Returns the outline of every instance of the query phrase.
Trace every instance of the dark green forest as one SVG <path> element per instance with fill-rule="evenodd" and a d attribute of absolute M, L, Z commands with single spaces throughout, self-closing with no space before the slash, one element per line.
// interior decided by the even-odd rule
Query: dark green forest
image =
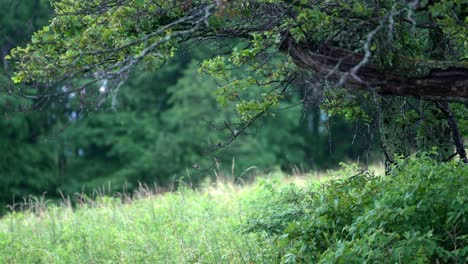
<path fill-rule="evenodd" d="M 220 49 L 219 45 L 211 48 L 206 43 L 182 46 L 161 70 L 153 71 L 150 66 L 140 68 L 132 72 L 128 80 L 117 90 L 113 91 L 98 103 L 85 107 L 80 106 L 80 92 L 71 93 L 66 96 L 30 100 L 17 91 L 18 87 L 10 80 L 14 65 L 5 59 L 11 49 L 30 41 L 32 33 L 48 23 L 52 16 L 52 9 L 48 1 L 24 1 L 2 0 L 0 40 L 2 55 L 0 141 L 0 202 L 4 213 L 7 206 L 31 196 L 44 195 L 50 199 L 80 193 L 92 194 L 95 190 L 103 188 L 111 193 L 126 190 L 130 192 L 141 183 L 166 187 L 176 185 L 181 179 L 195 185 L 207 177 L 214 177 L 214 170 L 230 174 L 234 166 L 233 178 L 242 175 L 248 180 L 249 174 L 243 174 L 247 169 L 251 172 L 278 170 L 293 171 L 321 170 L 335 167 L 342 161 L 359 160 L 363 163 L 378 162 L 378 141 L 373 139 L 375 128 L 361 121 L 350 120 L 341 115 L 330 113 L 313 102 L 303 100 L 310 92 L 301 82 L 291 88 L 276 110 L 258 120 L 226 148 L 221 151 L 212 151 L 219 144 L 225 144 L 238 123 L 242 122 L 232 105 L 223 106 L 217 100 L 216 90 L 219 85 L 215 78 L 197 71 L 204 59 L 211 57 Z M 237 45 L 233 40 L 227 45 Z M 101 83 L 102 90 L 107 84 Z M 70 89 L 63 85 L 62 90 Z"/>

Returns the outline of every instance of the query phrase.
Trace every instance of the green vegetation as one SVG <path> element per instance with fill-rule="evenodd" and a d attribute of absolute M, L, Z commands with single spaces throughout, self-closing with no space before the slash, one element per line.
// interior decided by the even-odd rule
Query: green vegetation
<path fill-rule="evenodd" d="M 83 198 L 83 203 L 75 209 L 70 208 L 65 201 L 63 206 L 47 206 L 46 202 L 35 201 L 28 210 L 9 214 L 0 221 L 0 261 L 7 263 L 364 263 L 464 263 L 468 257 L 466 213 L 468 209 L 468 168 L 456 162 L 440 164 L 427 156 L 398 161 L 392 177 L 376 176 L 368 171 L 359 171 L 356 165 L 345 166 L 343 170 L 330 173 L 334 177 L 323 180 L 310 175 L 299 186 L 283 175 L 274 174 L 267 179 L 260 179 L 256 184 L 242 187 L 221 182 L 211 184 L 199 191 L 184 188 L 174 193 L 154 195 L 146 188 L 141 188 L 132 200 L 124 196 L 115 198 L 100 196 L 95 200 Z"/>
<path fill-rule="evenodd" d="M 462 164 L 455 162 L 441 164 L 425 155 L 418 158 L 414 157 L 404 160 L 398 160 L 390 176 L 376 176 L 372 173 L 357 170 L 357 167 L 349 166 L 344 171 L 347 177 L 326 183 L 320 187 L 303 189 L 292 186 L 281 191 L 270 189 L 262 201 L 263 209 L 257 209 L 248 222 L 247 230 L 275 240 L 275 245 L 284 263 L 465 263 L 468 258 L 468 225 L 467 221 L 468 203 L 468 168 Z"/>
<path fill-rule="evenodd" d="M 464 0 L 422 1 L 378 0 L 43 0 L 30 1 L 0 0 L 0 141 L 0 216 L 6 213 L 6 203 L 14 206 L 0 221 L 0 263 L 468 263 L 467 187 L 468 159 L 464 142 L 468 135 L 468 2 Z M 292 179 L 278 173 L 249 185 L 252 175 L 271 172 L 318 171 L 336 167 L 342 160 L 366 166 L 375 161 L 384 163 L 385 176 L 349 164 L 322 182 L 310 175 L 302 186 L 284 184 Z M 164 191 L 152 193 L 153 183 Z"/>
<path fill-rule="evenodd" d="M 336 167 L 340 161 L 362 159 L 370 146 L 376 143 L 364 140 L 370 133 L 361 122 L 348 121 L 339 116 L 329 117 L 316 105 L 297 105 L 304 91 L 296 86 L 281 102 L 279 107 L 288 109 L 271 111 L 271 115 L 261 118 L 237 140 L 215 152 L 209 151 L 229 140 L 234 130 L 240 130 L 242 126 L 235 109 L 236 102 L 227 102 L 225 107 L 218 103 L 218 84 L 214 78 L 198 72 L 203 60 L 213 55 L 214 48 L 181 46 L 172 59 L 164 64 L 164 68 L 152 72 L 155 66 L 150 63 L 131 73 L 125 83 L 115 90 L 115 81 L 103 82 L 84 93 L 78 91 L 56 96 L 28 99 L 23 91 L 37 91 L 35 84 L 15 85 L 9 79 L 16 64 L 4 59 L 12 47 L 25 44 L 30 38 L 34 31 L 45 25 L 52 14 L 52 8 L 47 0 L 24 2 L 13 0 L 0 0 L 0 18 L 1 22 L 0 47 L 3 62 L 0 72 L 0 192 L 0 215 L 7 211 L 5 206 L 30 195 L 40 196 L 45 192 L 51 199 L 79 192 L 91 193 L 97 188 L 110 185 L 110 192 L 120 191 L 124 186 L 130 191 L 137 188 L 140 182 L 167 186 L 176 184 L 181 177 L 196 185 L 215 169 L 229 173 L 234 159 L 236 172 L 243 171 L 253 166 L 258 170 L 268 171 L 279 168 L 287 172 L 298 168 L 303 171 Z M 101 86 L 108 90 L 98 93 L 98 105 L 88 101 Z M 60 85 L 56 87 L 62 92 L 69 91 L 73 86 Z M 193 169 L 194 163 L 201 168 Z"/>

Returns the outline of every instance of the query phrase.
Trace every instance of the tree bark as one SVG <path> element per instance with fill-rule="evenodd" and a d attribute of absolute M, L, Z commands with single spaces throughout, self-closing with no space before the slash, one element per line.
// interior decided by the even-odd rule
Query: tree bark
<path fill-rule="evenodd" d="M 347 50 L 327 45 L 323 45 L 317 48 L 313 48 L 308 46 L 297 43 L 290 37 L 286 37 L 280 47 L 281 50 L 289 54 L 297 66 L 310 70 L 327 78 L 342 84 L 344 87 L 352 89 L 366 89 L 381 95 L 406 96 L 410 96 L 428 100 L 468 102 L 468 68 L 457 66 L 442 68 L 436 68 L 430 69 L 429 73 L 423 76 L 411 77 L 381 70 L 370 62 L 364 64 L 356 70 L 354 77 L 352 74 L 358 64 L 364 60 L 364 56 Z"/>

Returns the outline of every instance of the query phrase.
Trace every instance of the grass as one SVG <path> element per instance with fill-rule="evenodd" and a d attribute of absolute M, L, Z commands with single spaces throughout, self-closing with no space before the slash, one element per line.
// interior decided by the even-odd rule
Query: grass
<path fill-rule="evenodd" d="M 251 201 L 255 199 L 255 185 L 241 187 L 230 183 L 219 182 L 197 191 L 185 187 L 174 193 L 154 194 L 147 188 L 141 188 L 134 199 L 127 199 L 113 198 L 102 196 L 94 200 L 88 200 L 74 209 L 65 200 L 62 206 L 49 205 L 43 200 L 37 200 L 31 204 L 29 210 L 11 213 L 0 220 L 0 263 L 253 263 L 271 263 L 273 253 L 269 251 L 271 241 L 260 241 L 252 235 L 243 235 L 238 229 L 251 207 Z M 275 177 L 285 178 L 282 174 Z"/>
<path fill-rule="evenodd" d="M 0 263 L 275 263 L 279 261 L 271 240 L 240 232 L 240 227 L 246 220 L 246 216 L 254 211 L 262 182 L 273 182 L 280 186 L 293 183 L 301 186 L 326 180 L 321 173 L 291 177 L 279 173 L 275 173 L 252 184 L 241 186 L 219 181 L 198 190 L 187 188 L 163 194 L 155 194 L 148 188 L 141 188 L 132 199 L 115 198 L 100 196 L 95 200 L 86 199 L 78 206 L 72 209 L 66 198 L 61 206 L 47 205 L 46 201 L 39 199 L 32 203 L 28 210 L 11 213 L 0 220 Z"/>

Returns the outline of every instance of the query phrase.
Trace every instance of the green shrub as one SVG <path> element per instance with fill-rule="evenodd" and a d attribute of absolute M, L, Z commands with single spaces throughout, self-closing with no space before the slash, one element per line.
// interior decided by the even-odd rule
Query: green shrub
<path fill-rule="evenodd" d="M 439 163 L 432 160 L 426 155 L 397 161 L 390 176 L 376 176 L 369 172 L 357 172 L 357 166 L 348 166 L 342 173 L 349 176 L 328 182 L 319 186 L 313 186 L 305 190 L 293 186 L 280 190 L 271 186 L 264 186 L 262 190 L 264 199 L 259 198 L 259 207 L 244 227 L 246 232 L 252 232 L 275 239 L 279 259 L 284 263 L 466 263 L 468 252 L 468 228 L 466 214 L 468 207 L 468 167 L 455 162 Z"/>

